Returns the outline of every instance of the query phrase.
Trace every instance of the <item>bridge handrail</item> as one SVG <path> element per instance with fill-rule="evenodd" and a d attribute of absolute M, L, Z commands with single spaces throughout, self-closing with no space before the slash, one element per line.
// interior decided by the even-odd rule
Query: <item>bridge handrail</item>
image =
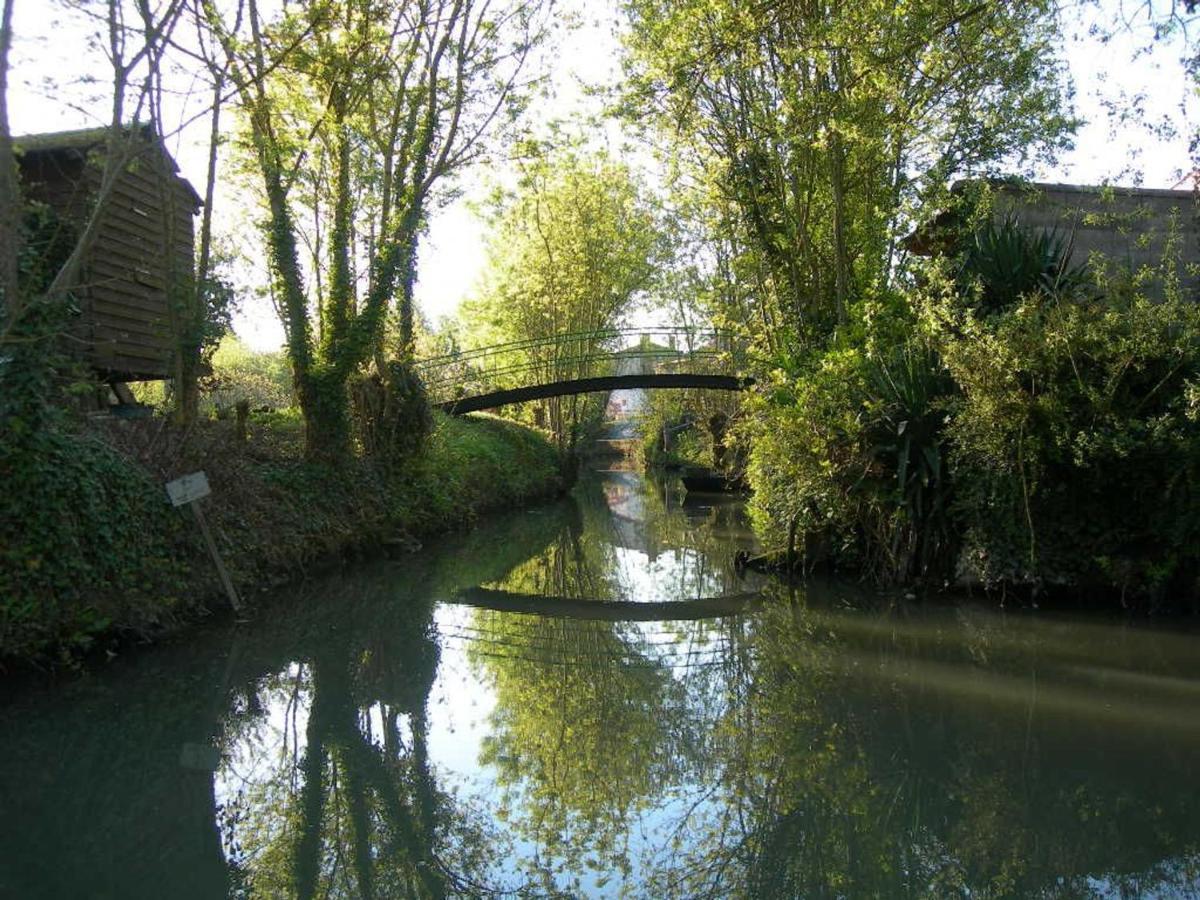
<path fill-rule="evenodd" d="M 664 328 L 612 329 L 571 332 L 544 337 L 527 339 L 465 350 L 459 350 L 415 360 L 413 366 L 419 370 L 434 368 L 514 351 L 594 339 L 599 343 L 613 338 L 628 337 L 684 335 L 690 338 L 718 337 L 732 333 L 716 329 L 698 329 L 683 327 L 666 327 Z M 681 353 L 694 352 L 690 350 L 677 350 Z M 608 354 L 623 352 L 618 350 Z"/>

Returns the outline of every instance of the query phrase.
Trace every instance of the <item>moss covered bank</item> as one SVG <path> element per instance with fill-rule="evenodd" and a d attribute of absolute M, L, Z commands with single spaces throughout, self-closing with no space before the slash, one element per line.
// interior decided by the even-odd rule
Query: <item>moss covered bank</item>
<path fill-rule="evenodd" d="M 0 442 L 0 605 L 0 666 L 69 662 L 82 653 L 117 646 L 122 640 L 159 636 L 227 604 L 190 512 L 169 506 L 163 483 L 186 472 L 205 470 L 213 495 L 201 501 L 240 594 L 249 605 L 261 590 L 303 576 L 312 567 L 389 544 L 407 551 L 419 549 L 419 537 L 467 525 L 484 512 L 558 493 L 563 488 L 558 457 L 542 433 L 491 417 L 439 418 L 422 453 L 404 464 L 384 468 L 362 458 L 340 468 L 319 467 L 301 459 L 301 425 L 293 418 L 276 415 L 253 421 L 244 440 L 231 422 L 212 422 L 181 432 L 159 418 L 136 421 L 105 420 L 81 430 L 58 430 Z"/>

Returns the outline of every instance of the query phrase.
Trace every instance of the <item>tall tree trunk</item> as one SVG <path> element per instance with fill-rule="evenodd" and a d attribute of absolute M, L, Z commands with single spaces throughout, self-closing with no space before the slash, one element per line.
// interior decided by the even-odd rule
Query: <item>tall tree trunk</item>
<path fill-rule="evenodd" d="M 346 346 L 354 304 L 352 296 L 354 287 L 351 275 L 351 229 L 352 209 L 351 186 L 351 153 L 348 129 L 340 115 L 336 128 L 335 166 L 333 174 L 333 219 L 328 238 L 329 266 L 328 297 L 322 305 L 321 342 L 324 357 L 341 368 L 350 369 L 355 364 L 348 360 L 343 364 L 343 358 L 354 351 Z"/>
<path fill-rule="evenodd" d="M 0 293 L 0 344 L 23 312 L 23 304 L 19 292 L 19 267 L 21 232 L 21 194 L 8 117 L 7 97 L 9 52 L 12 38 L 11 24 L 14 0 L 4 0 L 0 20 Z"/>
<path fill-rule="evenodd" d="M 351 452 L 351 427 L 345 374 L 336 366 L 321 365 L 305 373 L 296 373 L 297 394 L 305 424 L 305 454 L 310 461 L 337 464 L 347 460 Z"/>
<path fill-rule="evenodd" d="M 178 423 L 186 425 L 195 421 L 198 415 L 199 388 L 198 383 L 201 360 L 203 333 L 210 311 L 212 220 L 219 146 L 222 97 L 225 81 L 224 72 L 217 72 L 214 78 L 206 177 L 196 270 L 194 276 L 191 308 L 187 317 L 189 331 L 179 345 L 180 364 L 177 369 L 177 381 L 175 395 L 175 416 Z"/>
<path fill-rule="evenodd" d="M 414 295 L 417 272 L 417 256 L 418 234 L 423 214 L 423 203 L 415 200 L 405 213 L 403 225 L 400 231 L 400 240 L 405 242 L 399 277 L 399 332 L 397 344 L 397 357 L 402 360 L 410 359 L 415 352 L 414 309 Z"/>

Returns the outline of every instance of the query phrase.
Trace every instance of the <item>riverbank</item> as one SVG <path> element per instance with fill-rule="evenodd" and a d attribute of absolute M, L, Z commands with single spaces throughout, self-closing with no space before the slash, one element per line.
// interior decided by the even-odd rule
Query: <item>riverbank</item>
<path fill-rule="evenodd" d="M 0 498 L 0 667 L 72 663 L 85 653 L 116 652 L 126 641 L 157 639 L 228 604 L 189 511 L 170 507 L 162 485 L 183 473 L 204 470 L 213 489 L 203 508 L 243 602 L 252 606 L 256 595 L 344 558 L 390 547 L 406 553 L 420 550 L 420 538 L 469 525 L 481 514 L 557 494 L 564 488 L 557 454 L 541 432 L 491 417 L 456 418 L 439 415 L 422 455 L 389 471 L 359 457 L 338 470 L 302 460 L 302 426 L 297 416 L 275 414 L 253 420 L 243 441 L 232 422 L 215 421 L 187 430 L 174 429 L 163 419 L 95 421 L 82 431 L 40 436 L 36 448 L 10 442 L 0 449 L 0 480 L 11 487 Z"/>

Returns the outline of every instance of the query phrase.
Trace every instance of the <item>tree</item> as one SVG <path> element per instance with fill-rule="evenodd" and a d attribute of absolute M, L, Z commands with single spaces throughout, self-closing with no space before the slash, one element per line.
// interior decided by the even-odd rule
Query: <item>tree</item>
<path fill-rule="evenodd" d="M 266 201 L 266 235 L 275 293 L 282 311 L 310 457 L 340 458 L 349 448 L 346 380 L 372 356 L 384 375 L 387 356 L 404 359 L 412 350 L 412 294 L 420 233 L 437 184 L 480 155 L 485 137 L 522 96 L 522 76 L 529 53 L 544 35 L 547 0 L 313 0 L 292 6 L 273 21 L 265 21 L 256 0 L 246 0 L 245 35 L 223 20 L 212 1 L 205 7 L 230 61 L 230 75 L 245 114 L 251 158 Z M 385 322 L 393 307 L 398 321 L 395 343 L 385 348 Z"/>
<path fill-rule="evenodd" d="M 21 244 L 20 223 L 20 188 L 9 125 L 7 99 L 9 59 L 12 37 L 12 21 L 14 0 L 4 0 L 0 22 L 0 290 L 4 291 L 0 303 L 0 337 L 7 336 L 20 313 L 21 302 L 18 291 L 18 269 Z"/>
<path fill-rule="evenodd" d="M 586 158 L 561 153 L 538 160 L 526 167 L 516 193 L 502 202 L 491 239 L 489 263 L 480 298 L 465 305 L 460 315 L 471 343 L 477 346 L 513 341 L 545 341 L 541 346 L 519 353 L 540 378 L 550 381 L 579 376 L 604 342 L 596 333 L 615 328 L 635 300 L 653 286 L 665 250 L 653 212 L 635 175 L 625 166 L 602 157 Z M 562 448 L 572 444 L 571 427 L 577 420 L 578 398 L 550 402 L 550 424 Z M 560 342 L 551 339 L 564 335 L 579 335 L 577 339 Z"/>
<path fill-rule="evenodd" d="M 949 177 L 1057 146 L 1069 128 L 1055 47 L 1054 5 L 1048 2 L 991 4 L 960 0 L 920 0 L 914 3 L 773 0 L 753 5 L 703 0 L 630 0 L 630 109 L 677 139 L 677 153 L 702 176 L 699 188 L 722 229 L 733 237 L 739 249 L 738 275 L 756 285 L 756 316 L 775 337 L 787 330 L 814 329 L 817 335 L 846 320 L 847 304 L 873 286 L 886 284 L 892 276 L 905 202 L 944 188 Z"/>

